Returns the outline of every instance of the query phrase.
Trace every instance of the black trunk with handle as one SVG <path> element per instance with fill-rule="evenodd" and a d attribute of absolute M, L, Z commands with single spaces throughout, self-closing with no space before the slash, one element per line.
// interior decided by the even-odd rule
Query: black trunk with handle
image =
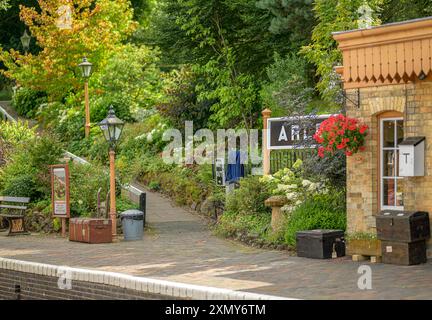
<path fill-rule="evenodd" d="M 345 248 L 344 231 L 340 230 L 332 230 L 316 229 L 314 230 L 300 231 L 296 233 L 297 251 L 297 256 L 318 259 L 330 259 L 345 256 Z"/>

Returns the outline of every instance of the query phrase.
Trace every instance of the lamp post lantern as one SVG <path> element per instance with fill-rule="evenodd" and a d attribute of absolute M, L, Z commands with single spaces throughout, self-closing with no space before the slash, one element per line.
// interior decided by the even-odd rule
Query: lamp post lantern
<path fill-rule="evenodd" d="M 21 43 L 25 52 L 26 55 L 28 51 L 29 50 L 31 37 L 27 32 L 27 30 L 25 30 L 23 35 L 20 37 Z"/>
<path fill-rule="evenodd" d="M 99 124 L 102 131 L 106 140 L 109 144 L 110 149 L 109 153 L 110 167 L 110 215 L 112 222 L 112 232 L 113 240 L 115 240 L 117 236 L 117 226 L 116 205 L 115 182 L 115 147 L 121 135 L 124 126 L 124 122 L 115 116 L 115 112 L 113 106 L 110 106 L 108 116 L 103 120 Z"/>
<path fill-rule="evenodd" d="M 86 57 L 84 57 L 82 62 L 78 65 L 81 69 L 82 75 L 85 80 L 85 115 L 86 120 L 85 127 L 85 135 L 86 139 L 89 135 L 90 131 L 90 116 L 89 103 L 88 82 L 88 78 L 90 77 L 92 68 L 92 63 L 89 62 Z"/>

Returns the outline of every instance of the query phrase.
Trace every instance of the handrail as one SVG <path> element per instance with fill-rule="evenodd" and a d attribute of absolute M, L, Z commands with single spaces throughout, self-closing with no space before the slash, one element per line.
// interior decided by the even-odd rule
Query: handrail
<path fill-rule="evenodd" d="M 3 114 L 3 118 L 4 120 L 13 122 L 17 122 L 17 120 L 10 115 L 8 113 L 4 108 L 0 106 L 0 113 Z"/>
<path fill-rule="evenodd" d="M 80 157 L 75 155 L 68 151 L 64 150 L 63 151 L 65 156 L 71 158 L 72 160 L 77 162 L 83 164 L 89 165 L 90 163 L 86 160 Z"/>

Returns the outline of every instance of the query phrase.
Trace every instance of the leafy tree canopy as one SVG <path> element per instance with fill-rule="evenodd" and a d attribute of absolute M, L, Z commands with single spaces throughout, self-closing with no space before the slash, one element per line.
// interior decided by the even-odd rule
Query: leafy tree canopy
<path fill-rule="evenodd" d="M 383 23 L 395 22 L 413 19 L 420 18 L 432 15 L 432 0 L 385 0 L 380 11 L 380 17 Z"/>
<path fill-rule="evenodd" d="M 0 0 L 0 10 L 6 10 L 8 9 L 10 5 L 9 4 L 9 0 Z"/>
<path fill-rule="evenodd" d="M 311 43 L 301 49 L 301 53 L 305 55 L 309 62 L 314 64 L 316 68 L 317 76 L 319 76 L 319 81 L 317 87 L 322 97 L 328 101 L 334 103 L 337 99 L 337 94 L 339 90 L 337 83 L 337 77 L 333 71 L 333 67 L 341 63 L 341 54 L 337 47 L 336 41 L 333 39 L 332 32 L 350 30 L 358 28 L 358 22 L 361 18 L 359 10 L 360 6 L 366 4 L 370 6 L 374 12 L 371 18 L 374 25 L 379 25 L 381 22 L 377 14 L 384 0 L 315 0 L 314 9 L 318 24 L 313 28 Z"/>
<path fill-rule="evenodd" d="M 108 58 L 116 49 L 136 28 L 136 24 L 132 19 L 133 11 L 128 0 L 99 0 L 95 1 L 87 0 L 77 0 L 69 1 L 67 5 L 59 6 L 59 1 L 47 0 L 38 0 L 39 9 L 32 7 L 20 6 L 20 17 L 28 27 L 41 50 L 38 54 L 32 54 L 24 55 L 13 49 L 1 52 L 0 59 L 8 69 L 5 73 L 8 77 L 15 79 L 20 85 L 47 92 L 52 97 L 58 98 L 71 90 L 79 88 L 81 79 L 77 65 L 85 54 L 94 65 L 95 70 L 103 68 Z"/>

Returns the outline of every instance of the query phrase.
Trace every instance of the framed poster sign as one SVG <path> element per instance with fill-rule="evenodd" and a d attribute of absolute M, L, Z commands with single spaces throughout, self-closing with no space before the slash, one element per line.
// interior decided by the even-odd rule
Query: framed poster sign
<path fill-rule="evenodd" d="M 70 218 L 70 203 L 69 194 L 70 190 L 69 181 L 69 169 L 67 164 L 62 164 L 60 165 L 54 165 L 50 166 L 51 172 L 52 203 L 53 211 L 53 217 L 66 218 Z"/>

